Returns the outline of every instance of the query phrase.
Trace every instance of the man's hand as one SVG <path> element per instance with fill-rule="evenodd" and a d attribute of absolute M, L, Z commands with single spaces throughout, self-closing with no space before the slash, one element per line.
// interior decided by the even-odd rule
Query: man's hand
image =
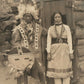
<path fill-rule="evenodd" d="M 28 66 L 26 69 L 27 72 L 30 72 L 30 68 Z"/>

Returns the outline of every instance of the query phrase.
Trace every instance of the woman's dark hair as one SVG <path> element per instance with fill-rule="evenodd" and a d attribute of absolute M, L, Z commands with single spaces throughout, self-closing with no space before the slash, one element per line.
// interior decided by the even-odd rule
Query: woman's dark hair
<path fill-rule="evenodd" d="M 51 25 L 54 25 L 54 17 L 56 14 L 60 14 L 60 15 L 62 19 L 62 23 L 63 21 L 63 17 L 62 13 L 58 11 L 59 12 L 54 12 L 52 16 L 51 17 Z"/>

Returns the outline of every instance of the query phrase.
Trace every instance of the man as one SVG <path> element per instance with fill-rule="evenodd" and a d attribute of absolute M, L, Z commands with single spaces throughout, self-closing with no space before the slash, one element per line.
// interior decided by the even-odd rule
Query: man
<path fill-rule="evenodd" d="M 12 36 L 12 41 L 11 42 L 13 46 L 14 47 L 21 46 L 19 47 L 24 47 L 29 50 L 29 53 L 34 53 L 35 61 L 35 62 L 31 70 L 30 71 L 30 75 L 38 80 L 40 79 L 41 84 L 44 84 L 45 83 L 45 79 L 44 72 L 42 65 L 42 47 L 41 43 L 42 33 L 44 31 L 40 25 L 36 23 L 36 21 L 32 15 L 31 13 L 25 13 L 22 18 L 21 21 L 20 25 L 19 25 L 15 28 L 14 28 Z M 25 69 L 28 70 L 29 70 L 29 68 Z"/>

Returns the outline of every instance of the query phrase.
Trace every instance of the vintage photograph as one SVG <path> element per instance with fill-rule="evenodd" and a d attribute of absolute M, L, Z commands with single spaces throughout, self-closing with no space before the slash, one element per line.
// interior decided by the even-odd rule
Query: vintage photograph
<path fill-rule="evenodd" d="M 84 0 L 0 0 L 0 84 L 84 84 Z"/>

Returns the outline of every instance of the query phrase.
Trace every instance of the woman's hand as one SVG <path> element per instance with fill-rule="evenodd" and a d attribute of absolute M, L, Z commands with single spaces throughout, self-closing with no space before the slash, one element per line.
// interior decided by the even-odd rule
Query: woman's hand
<path fill-rule="evenodd" d="M 47 58 L 48 61 L 51 61 L 51 57 L 50 53 L 48 53 Z"/>
<path fill-rule="evenodd" d="M 74 56 L 71 52 L 71 54 L 69 54 L 71 60 L 75 59 L 74 58 Z"/>

